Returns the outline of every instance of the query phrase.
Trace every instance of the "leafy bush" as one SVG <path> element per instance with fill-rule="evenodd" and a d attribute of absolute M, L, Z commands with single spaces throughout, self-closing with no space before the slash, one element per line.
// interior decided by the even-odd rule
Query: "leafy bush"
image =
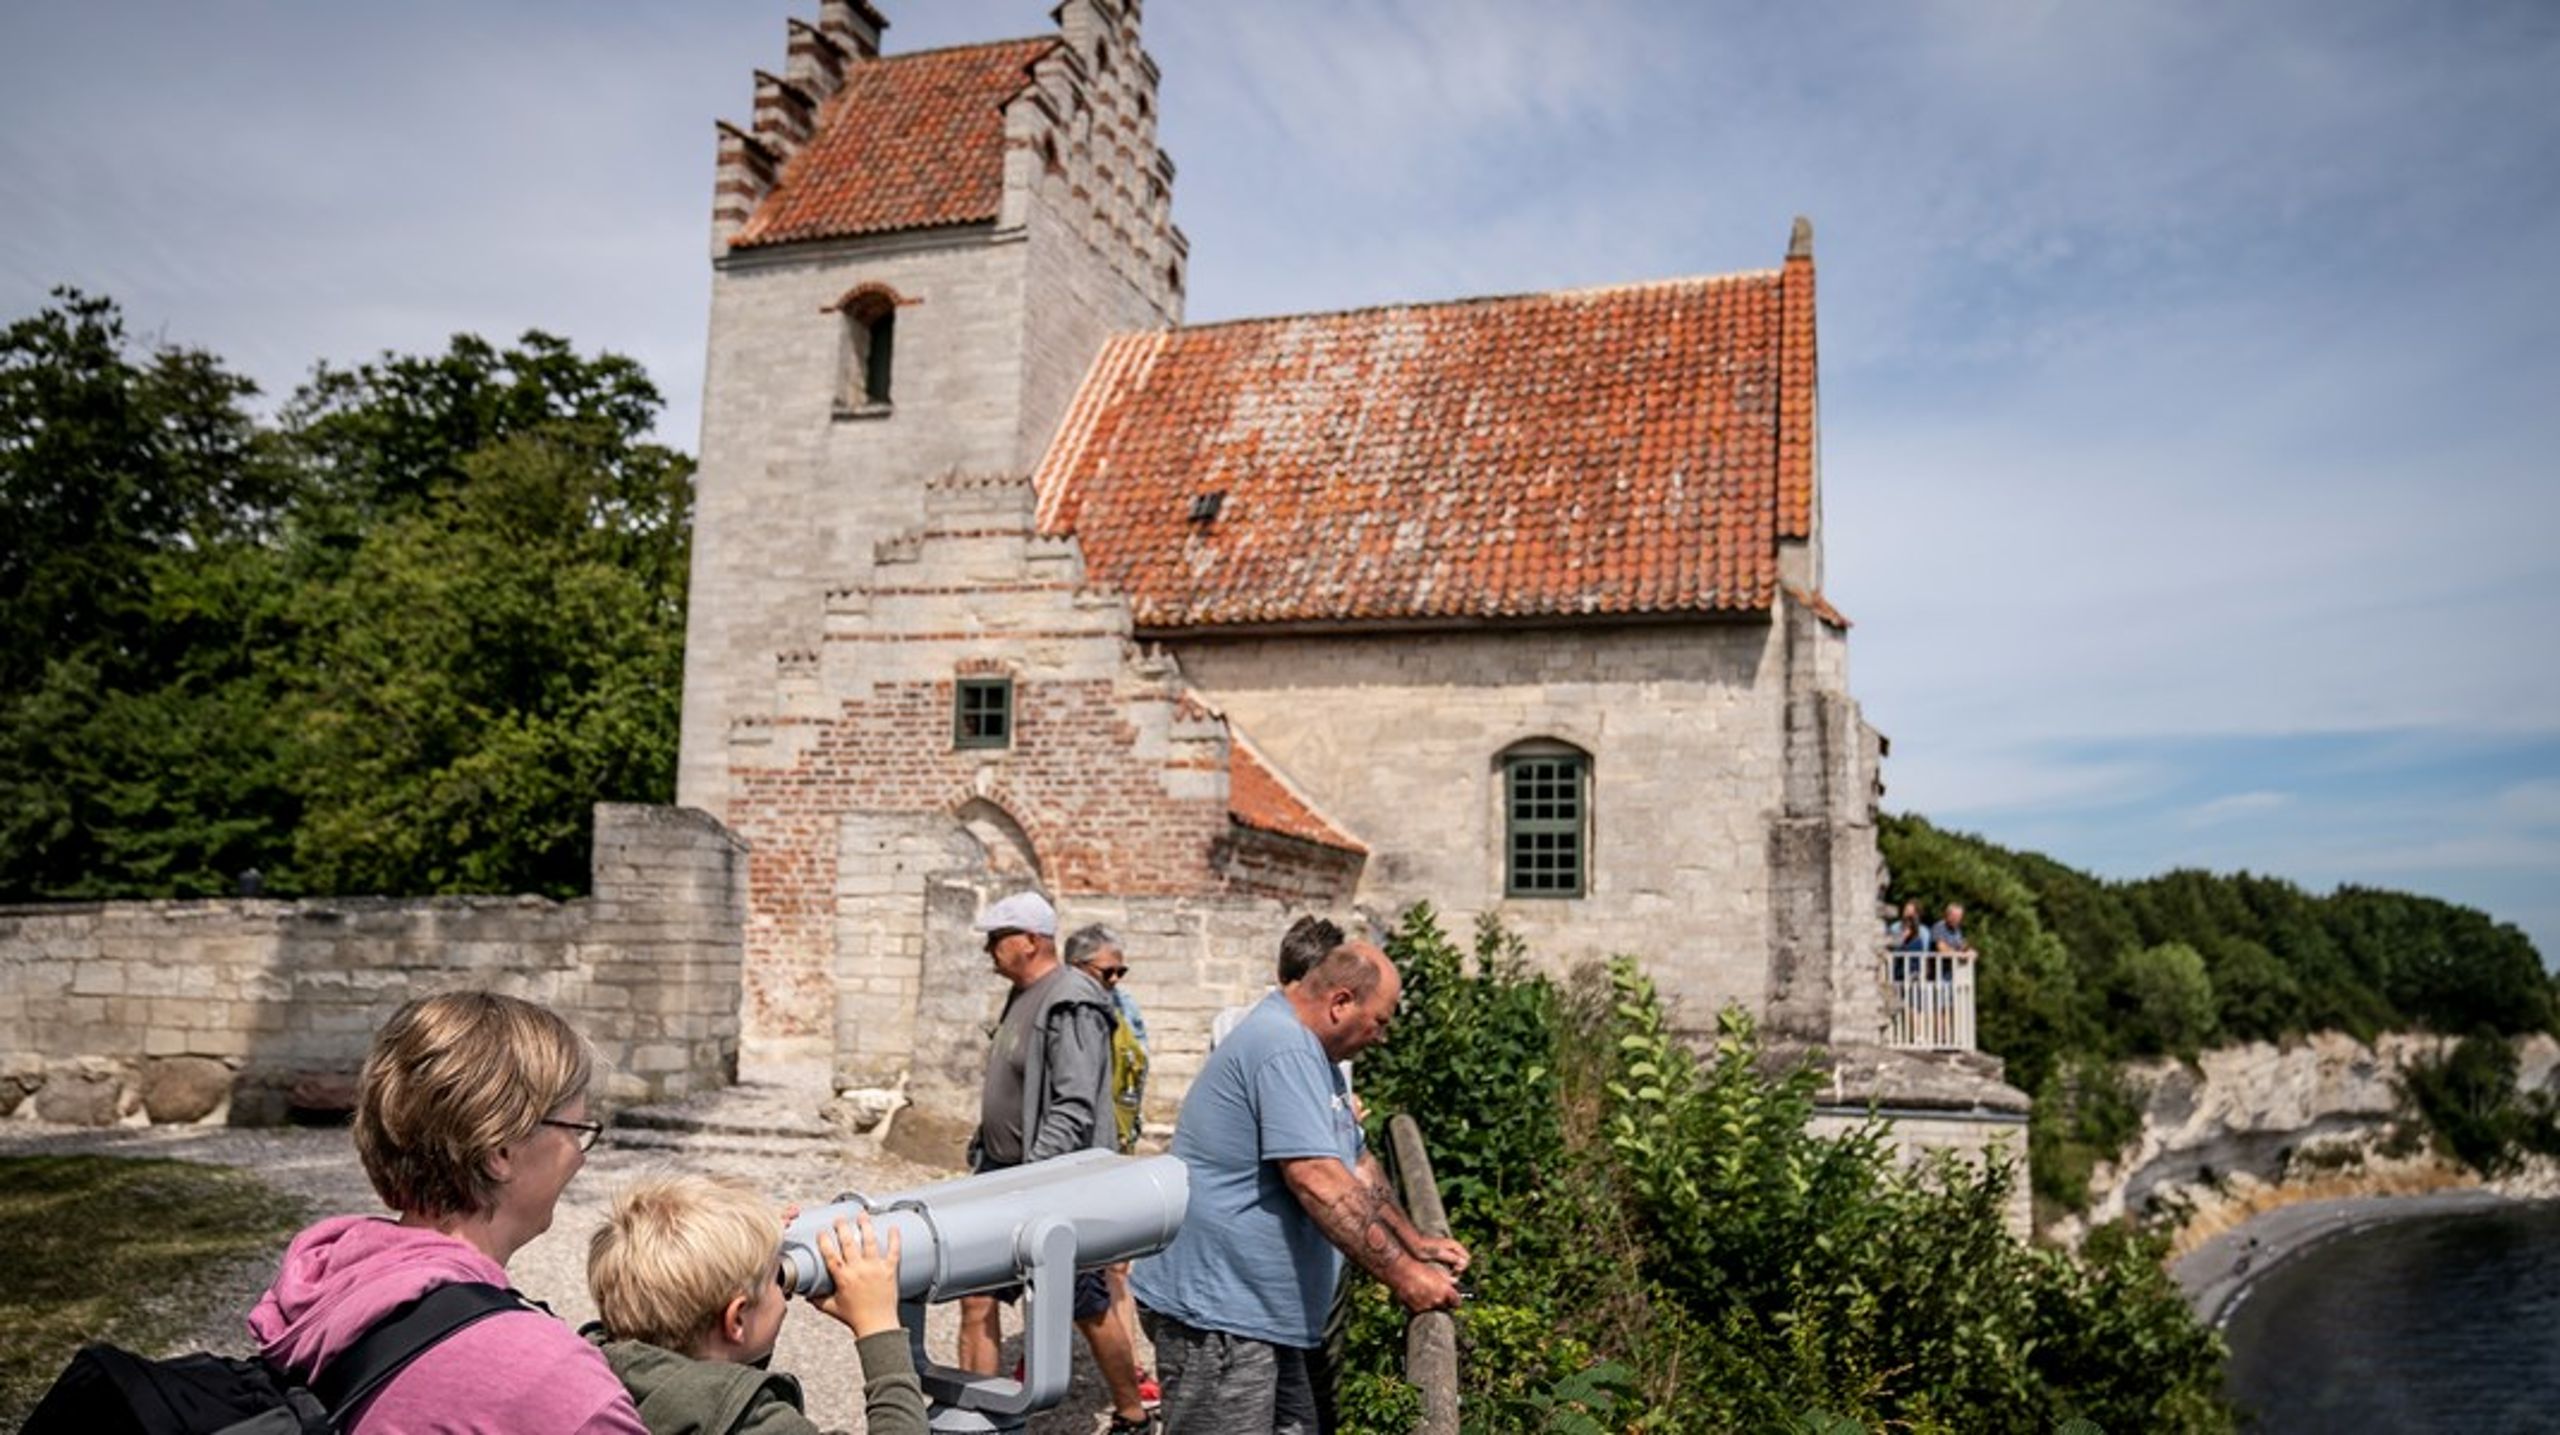
<path fill-rule="evenodd" d="M 1477 1254 L 1461 1324 L 1465 1422 L 1470 1430 L 2050 1430 L 2076 1416 L 2116 1430 L 2222 1430 L 2231 1423 L 2217 1396 L 2219 1343 L 2196 1324 L 2162 1273 L 2158 1243 L 2110 1236 L 2079 1257 L 2026 1248 L 2004 1226 L 2013 1171 L 1940 1161 L 1899 1169 L 1873 1124 L 1834 1138 L 1811 1131 L 1817 1077 L 1807 1069 L 1770 1076 L 1750 1019 L 1728 1009 L 1704 1053 L 1669 1028 L 1654 989 L 1630 962 L 1580 973 L 1567 989 L 1529 971 L 1499 929 L 1480 928 L 1472 963 L 1416 908 L 1389 944 L 1414 993 L 1389 1043 L 1361 1065 L 1361 1087 L 1373 1122 L 1405 1109 L 1421 1120 L 1449 1203 L 1453 1229 Z M 1345 1431 L 1409 1430 L 1409 1392 L 1395 1391 L 1403 1324 L 1383 1293 L 1366 1285 L 1355 1295 L 1342 1390 Z"/>

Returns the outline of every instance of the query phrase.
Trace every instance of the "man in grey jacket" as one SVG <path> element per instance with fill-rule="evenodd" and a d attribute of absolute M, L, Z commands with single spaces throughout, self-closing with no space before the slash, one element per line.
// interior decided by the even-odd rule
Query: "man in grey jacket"
<path fill-rule="evenodd" d="M 1056 945 L 1057 916 L 1049 902 L 1036 892 L 1020 892 L 987 905 L 975 919 L 993 969 L 1012 986 L 994 1036 L 982 1093 L 981 1121 L 969 1147 L 972 1170 L 993 1171 L 1088 1149 L 1116 1150 L 1116 1131 L 1109 1101 L 1111 1038 L 1118 1018 L 1109 993 L 1087 974 L 1061 961 Z M 1101 1269 L 1078 1272 L 1072 1311 L 1113 1391 L 1114 1429 L 1144 1429 L 1147 1418 L 1136 1384 L 1134 1354 L 1126 1324 L 1109 1318 L 1108 1284 Z M 1003 1292 L 962 1297 L 958 1357 L 960 1368 L 991 1375 L 999 1370 Z"/>

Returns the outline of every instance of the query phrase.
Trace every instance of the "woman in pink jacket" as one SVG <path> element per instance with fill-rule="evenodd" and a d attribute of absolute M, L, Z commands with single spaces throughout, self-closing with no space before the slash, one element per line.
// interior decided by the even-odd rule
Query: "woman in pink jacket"
<path fill-rule="evenodd" d="M 463 991 L 411 1001 L 377 1035 L 360 1075 L 355 1140 L 367 1176 L 395 1218 L 337 1216 L 308 1228 L 288 1246 L 280 1274 L 249 1317 L 263 1354 L 294 1378 L 306 1380 L 386 1313 L 441 1285 L 469 1281 L 507 1286 L 506 1261 L 550 1225 L 557 1200 L 603 1127 L 589 1117 L 590 1050 L 563 1018 L 533 1003 L 488 993 Z M 420 1355 L 339 1425 L 349 1435 L 395 1432 L 577 1432 L 581 1435 L 645 1435 L 638 1413 L 597 1350 L 548 1313 L 505 1311 L 464 1327 Z"/>

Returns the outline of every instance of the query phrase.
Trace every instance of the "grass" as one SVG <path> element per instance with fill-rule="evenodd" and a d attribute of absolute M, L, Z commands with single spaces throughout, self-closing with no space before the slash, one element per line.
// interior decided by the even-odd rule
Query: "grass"
<path fill-rule="evenodd" d="M 303 1205 L 239 1171 L 178 1161 L 77 1155 L 0 1158 L 0 1429 L 17 1427 L 78 1346 L 101 1340 L 157 1356 L 201 1330 L 224 1291 L 224 1275 L 237 1273 L 242 1262 L 270 1260 L 307 1215 Z"/>

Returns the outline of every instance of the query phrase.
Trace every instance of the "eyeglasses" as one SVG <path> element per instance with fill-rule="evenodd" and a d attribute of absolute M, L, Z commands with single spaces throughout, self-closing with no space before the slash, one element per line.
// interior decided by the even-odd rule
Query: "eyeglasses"
<path fill-rule="evenodd" d="M 1017 934 L 1016 929 L 998 929 L 985 934 L 984 949 L 991 954 L 1007 939 Z"/>
<path fill-rule="evenodd" d="M 605 1123 L 593 1121 L 572 1121 L 545 1117 L 539 1124 L 570 1130 L 579 1133 L 577 1138 L 578 1148 L 582 1153 L 591 1151 L 606 1129 Z"/>
<path fill-rule="evenodd" d="M 1107 984 L 1115 983 L 1126 975 L 1128 969 L 1125 965 L 1103 966 L 1098 965 L 1089 969 L 1095 978 Z"/>

